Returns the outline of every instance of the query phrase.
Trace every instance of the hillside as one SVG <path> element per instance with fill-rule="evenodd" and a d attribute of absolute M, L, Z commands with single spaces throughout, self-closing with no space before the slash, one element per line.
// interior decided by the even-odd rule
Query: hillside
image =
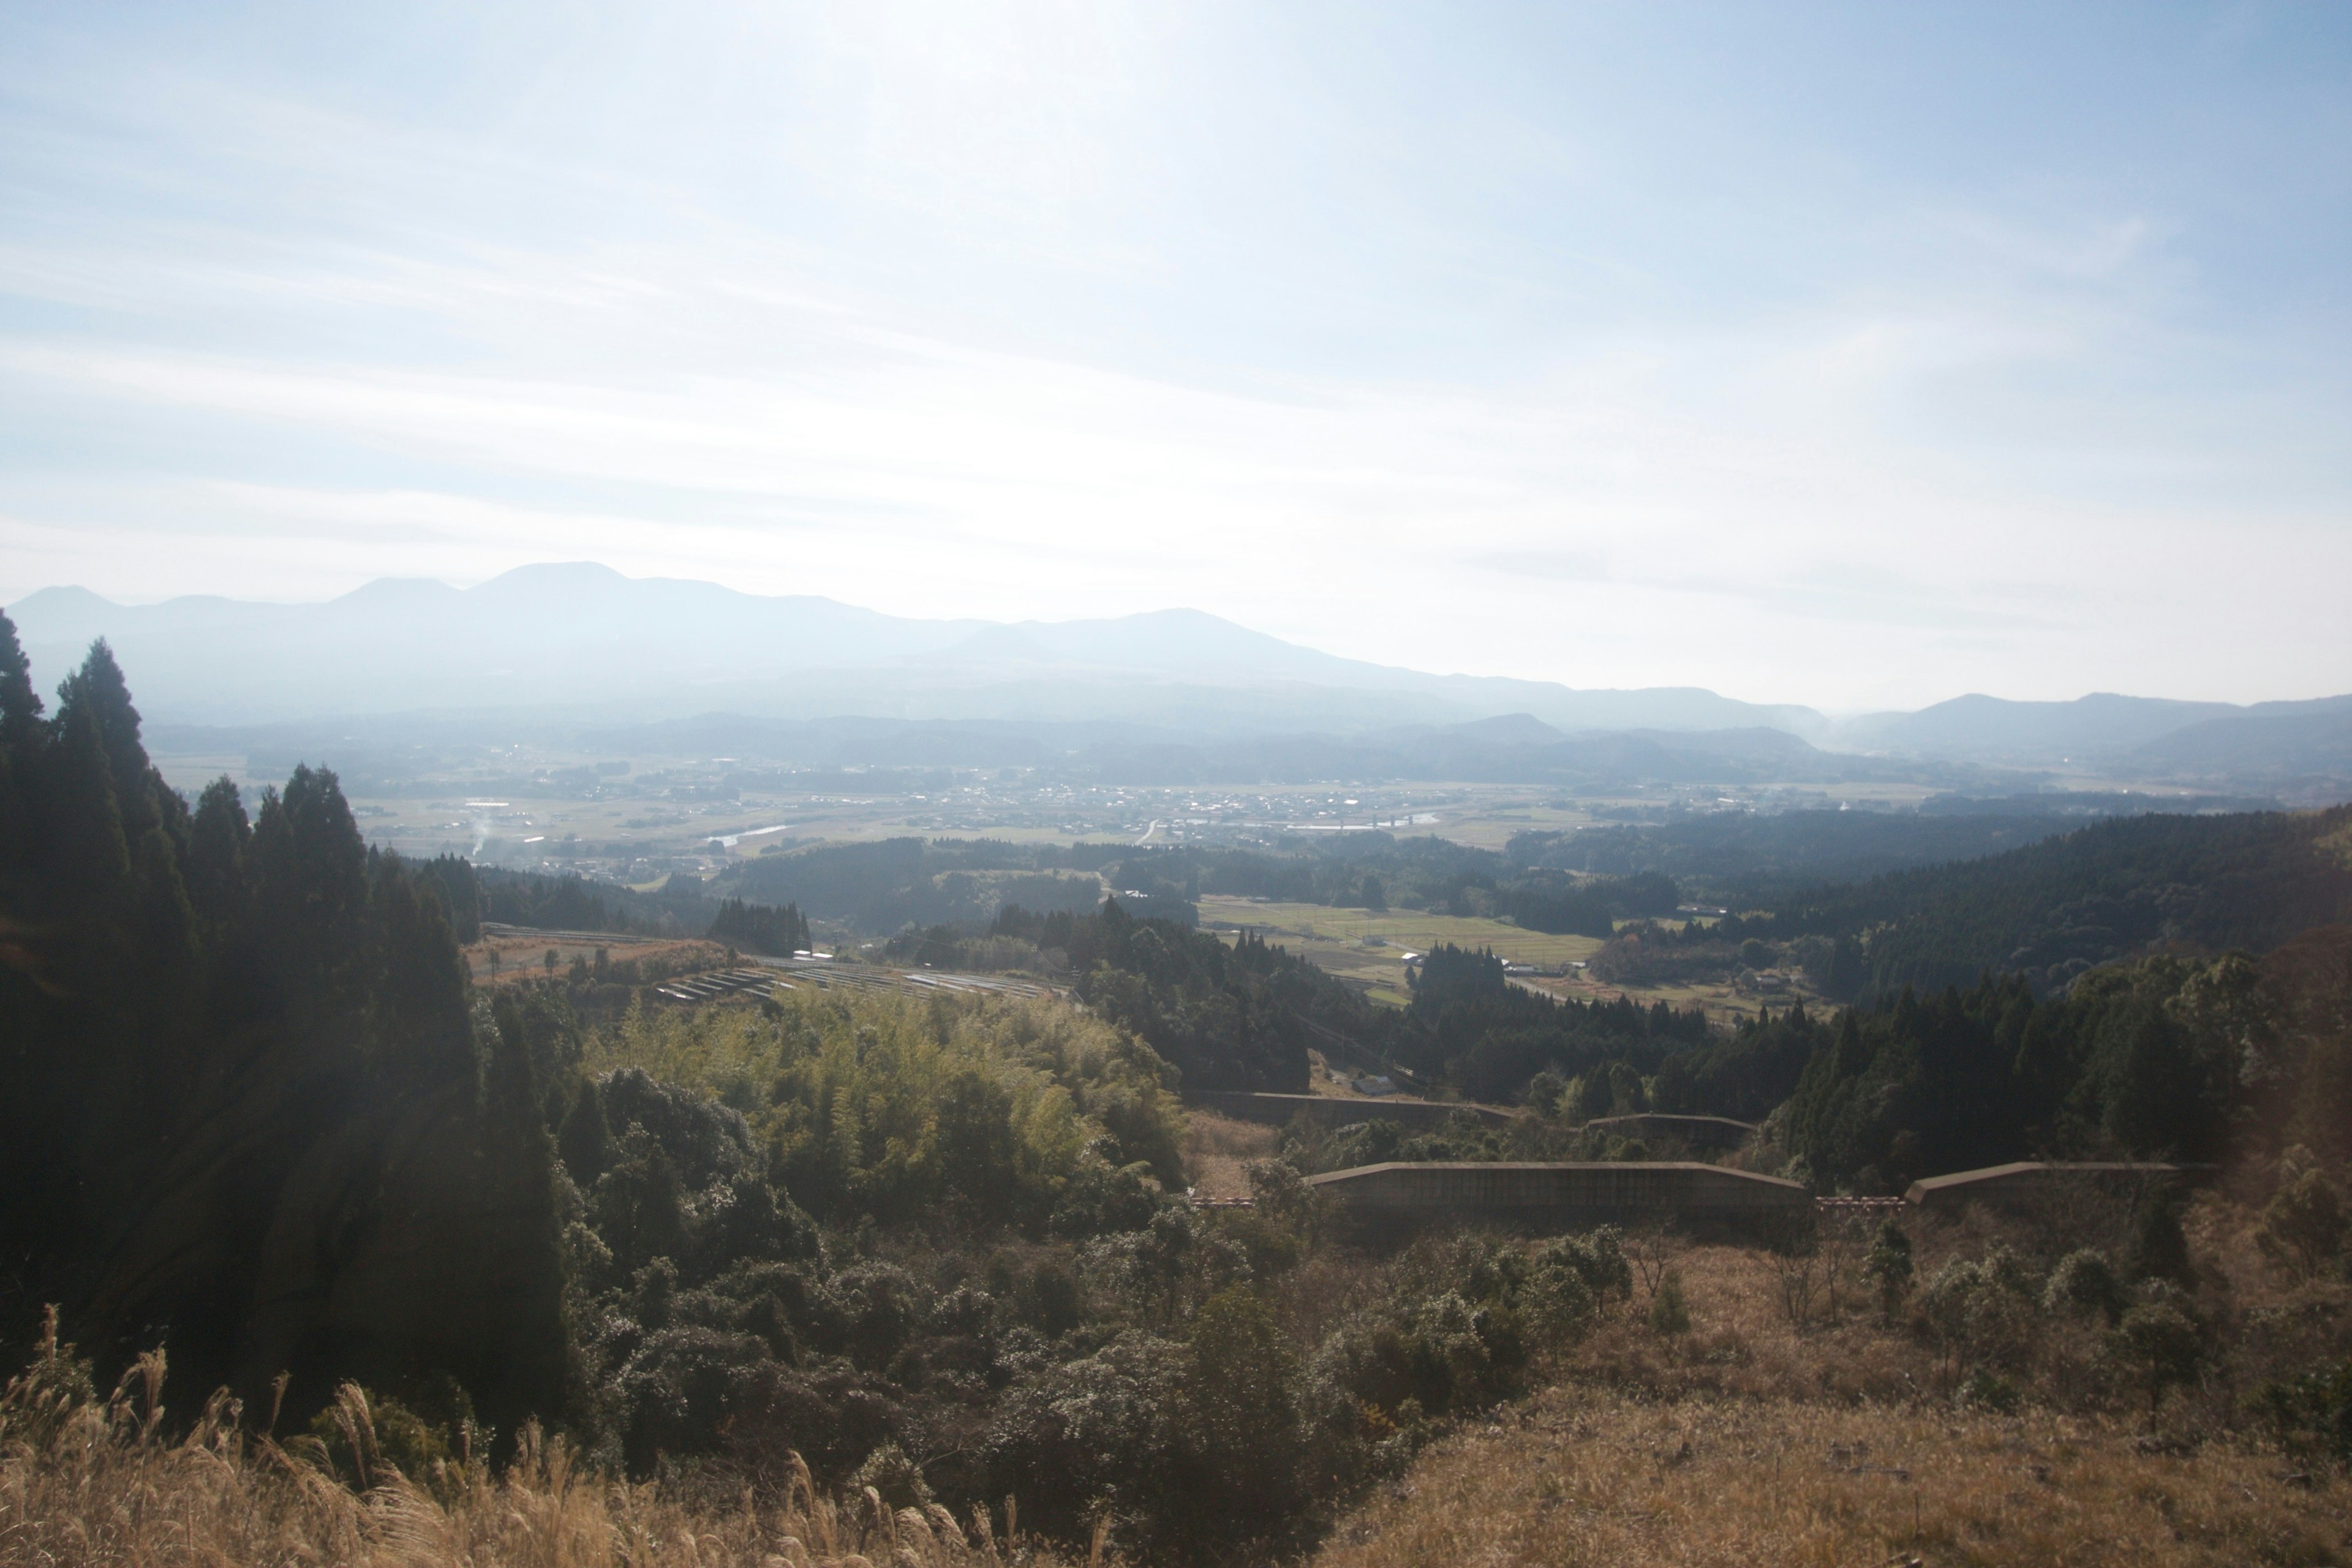
<path fill-rule="evenodd" d="M 2341 697 L 2238 705 L 2095 693 L 2071 701 L 2019 701 L 1970 693 L 1911 713 L 1874 714 L 1846 721 L 1834 731 L 1841 743 L 1871 750 L 2029 763 L 2114 762 L 2126 757 L 2145 759 L 2162 740 L 2209 724 L 2248 721 L 2273 724 L 2291 733 L 2305 724 L 2338 721 L 2352 709 L 2352 698 Z"/>
<path fill-rule="evenodd" d="M 143 1542 L 164 1497 L 180 1542 L 219 1540 L 230 1514 L 342 1561 L 487 1561 L 557 1512 L 580 1542 L 624 1526 L 707 1532 L 692 1562 L 872 1554 L 983 1561 L 1018 1523 L 1017 1562 L 1114 1543 L 1139 1564 L 1254 1563 L 1460 1530 L 1446 1465 L 1499 1411 L 1559 1409 L 1553 1384 L 1675 1413 L 1698 1474 L 1721 1478 L 1718 1432 L 1750 1445 L 1822 1431 L 1809 1400 L 1888 1404 L 1862 1439 L 1924 1447 L 1954 1411 L 2033 1406 L 2085 1436 L 2050 1467 L 2098 1497 L 2153 1473 L 2111 1436 L 2126 1411 L 2163 1412 L 2235 1455 L 2271 1442 L 2326 1453 L 2341 1314 L 2237 1321 L 2279 1268 L 2315 1290 L 2342 1251 L 2333 1182 L 2346 1161 L 2345 931 L 2306 933 L 2261 962 L 2141 957 L 2045 998 L 2017 978 L 1828 1016 L 1785 1005 L 1727 1031 L 1698 1008 L 1538 995 L 1486 953 L 1435 949 L 1397 1010 L 1271 945 L 1129 912 L 1219 877 L 1370 891 L 1363 862 L 911 840 L 757 856 L 730 882 L 657 895 L 369 852 L 332 772 L 301 766 L 247 811 L 227 780 L 184 800 L 152 768 L 123 670 L 98 647 L 47 710 L 0 622 L 0 1352 L 26 1372 L 0 1396 L 0 1541 L 87 1563 L 74 1529 Z M 1734 1248 L 1606 1227 L 1538 1240 L 1451 1226 L 1418 1239 L 1349 1231 L 1305 1176 L 1381 1160 L 1651 1159 L 1592 1119 L 1643 1110 L 1729 1112 L 1767 1126 L 1735 1155 L 1844 1192 L 2021 1151 L 2210 1156 L 2262 1204 L 2181 1231 L 2170 1207 L 2070 1215 L 2062 1233 L 1920 1233 L 1916 1301 L 1845 1232 L 1765 1234 Z M 2004 896 L 2158 894 L 2184 931 L 2257 944 L 2341 895 L 2342 813 L 2116 821 L 2000 856 L 1836 889 L 1840 918 L 1883 920 L 1871 948 Z M 451 919 L 706 925 L 774 947 L 806 938 L 802 909 L 766 891 L 829 908 L 936 898 L 958 921 L 900 932 L 893 958 L 1049 975 L 1070 997 L 890 994 L 779 973 L 762 993 L 680 999 L 586 956 L 479 984 Z M 1182 1109 L 1181 1088 L 1308 1090 L 1314 1049 L 1365 1052 L 1526 1108 L 1511 1119 L 1258 1129 L 1246 1210 L 1191 1200 L 1228 1129 Z M 1371 845 L 1403 889 L 1492 899 L 1501 858 L 1430 843 Z M 1550 871 L 1548 896 L 1654 910 L 1675 891 L 1658 874 L 1572 883 Z M 1072 884 L 1078 908 L 1020 909 L 1031 879 Z M 1381 1499 L 1430 1476 L 1429 1510 L 1399 1522 Z M 1614 1508 L 1610 1455 L 1593 1449 L 1584 1493 Z M 2176 1394 L 2189 1343 L 2215 1372 Z M 2254 1481 L 2225 1458 L 2216 1508 Z M 819 1543 L 775 1537 L 782 1510 Z"/>
<path fill-rule="evenodd" d="M 763 717 L 829 718 L 845 713 L 1055 722 L 1114 720 L 1181 723 L 1196 730 L 1371 728 L 1527 711 L 1564 729 L 1820 728 L 1811 709 L 1742 702 L 1694 688 L 1583 691 L 1549 682 L 1423 672 L 1328 655 L 1193 610 L 1172 609 L 1106 619 L 1011 624 L 898 617 L 813 595 L 758 595 L 710 582 L 631 578 L 590 562 L 527 565 L 466 590 L 428 580 L 381 579 L 326 603 L 278 605 L 199 595 L 132 607 L 78 588 L 43 588 L 12 607 L 21 637 L 44 684 L 69 669 L 100 636 L 139 669 L 151 713 L 177 722 L 246 723 L 327 716 L 537 708 L 650 721 L 672 715 L 682 692 L 698 711 L 719 707 Z"/>
<path fill-rule="evenodd" d="M 2301 931 L 2352 917 L 2352 806 L 2321 812 L 2117 818 L 1985 859 L 1894 872 L 1862 884 L 1791 894 L 1769 926 L 1784 936 L 1809 933 L 1860 940 L 1866 954 L 1864 992 L 1969 984 L 1983 971 L 2020 974 L 2037 986 L 2060 986 L 2096 964 L 2163 949 L 2269 951 Z"/>
<path fill-rule="evenodd" d="M 1831 883 L 1864 880 L 1899 869 L 1979 858 L 2021 847 L 2078 827 L 2082 822 L 2046 806 L 2021 814 L 1823 811 L 1694 815 L 1675 822 L 1640 826 L 1598 826 L 1573 833 L 1531 831 L 1513 837 L 1506 855 L 1518 864 L 1615 876 L 1657 873 L 1675 878 L 1686 894 L 1742 908 L 1769 907 L 1773 900 Z"/>

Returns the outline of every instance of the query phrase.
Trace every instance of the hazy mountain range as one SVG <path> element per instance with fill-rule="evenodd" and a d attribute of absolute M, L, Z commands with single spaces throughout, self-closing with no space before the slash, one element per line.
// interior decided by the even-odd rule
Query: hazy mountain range
<path fill-rule="evenodd" d="M 1644 773 L 1830 779 L 1922 761 L 2272 785 L 2352 776 L 2352 696 L 2246 706 L 2095 694 L 2070 702 L 2019 702 L 1971 694 L 1920 710 L 1834 721 L 1805 706 L 1747 703 L 1696 688 L 1583 690 L 1555 683 L 1423 672 L 1338 658 L 1189 609 L 1060 623 L 907 619 L 809 595 L 760 596 L 704 582 L 629 578 L 591 563 L 528 566 L 463 591 L 424 579 L 382 579 L 327 603 L 281 605 L 198 595 L 128 607 L 76 586 L 43 589 L 7 607 L 47 688 L 102 635 L 122 660 L 151 723 L 302 729 L 304 720 L 529 714 L 603 727 L 695 725 L 745 749 L 825 732 L 829 760 L 842 760 L 840 728 L 807 722 L 853 717 L 887 721 L 899 748 L 939 752 L 940 735 L 995 733 L 994 747 L 1096 758 L 1111 771 L 1201 778 L 1235 768 L 1287 771 L 1274 751 L 1313 744 L 1297 766 L 1395 771 L 1463 778 Z"/>

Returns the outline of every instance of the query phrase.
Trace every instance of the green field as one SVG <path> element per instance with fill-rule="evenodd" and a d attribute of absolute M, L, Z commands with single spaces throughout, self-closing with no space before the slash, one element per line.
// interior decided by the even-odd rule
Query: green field
<path fill-rule="evenodd" d="M 1248 930 L 1292 950 L 1328 971 L 1371 984 L 1375 999 L 1402 1004 L 1405 999 L 1402 956 L 1408 951 L 1424 952 L 1443 942 L 1468 948 L 1488 948 L 1507 961 L 1552 969 L 1590 957 L 1602 944 L 1594 938 L 1531 931 L 1501 921 L 1400 910 L 1375 911 L 1297 903 L 1265 902 L 1237 897 L 1210 896 L 1199 900 L 1201 921 L 1208 929 Z M 1378 939 L 1381 945 L 1366 945 L 1365 938 Z"/>

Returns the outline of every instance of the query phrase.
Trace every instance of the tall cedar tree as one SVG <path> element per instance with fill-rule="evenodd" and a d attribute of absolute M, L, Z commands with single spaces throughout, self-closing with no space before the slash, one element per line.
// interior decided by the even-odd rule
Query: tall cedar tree
<path fill-rule="evenodd" d="M 60 688 L 55 717 L 45 717 L 12 623 L 0 615 L 0 1341 L 29 1337 L 44 1302 L 60 1303 L 81 1341 L 115 1361 L 162 1342 L 179 1378 L 261 1399 L 278 1372 L 294 1373 L 293 1405 L 322 1402 L 345 1376 L 398 1391 L 454 1375 L 496 1425 L 563 1413 L 566 1349 L 550 1148 L 529 1056 L 476 1036 L 460 960 L 437 887 L 365 847 L 332 773 L 302 766 L 248 818 L 228 779 L 206 787 L 193 814 L 147 759 L 127 680 L 102 640 Z"/>

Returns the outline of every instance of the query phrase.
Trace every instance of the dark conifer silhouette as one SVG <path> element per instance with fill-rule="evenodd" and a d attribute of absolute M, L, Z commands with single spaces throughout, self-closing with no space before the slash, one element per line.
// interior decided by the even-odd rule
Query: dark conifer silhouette
<path fill-rule="evenodd" d="M 564 1344 L 551 1148 L 530 1053 L 478 1038 L 440 879 L 422 884 L 398 858 L 368 851 L 331 772 L 305 766 L 263 797 L 250 825 L 234 783 L 216 780 L 190 810 L 147 760 L 128 683 L 103 641 L 62 685 L 55 717 L 44 718 L 12 625 L 0 616 L 0 1338 L 21 1339 L 48 1301 L 61 1304 L 85 1344 L 116 1357 L 166 1342 L 177 1374 L 262 1402 L 279 1370 L 295 1373 L 294 1402 L 324 1402 L 337 1379 L 357 1375 L 393 1388 L 454 1374 L 500 1426 L 565 1410 Z"/>

